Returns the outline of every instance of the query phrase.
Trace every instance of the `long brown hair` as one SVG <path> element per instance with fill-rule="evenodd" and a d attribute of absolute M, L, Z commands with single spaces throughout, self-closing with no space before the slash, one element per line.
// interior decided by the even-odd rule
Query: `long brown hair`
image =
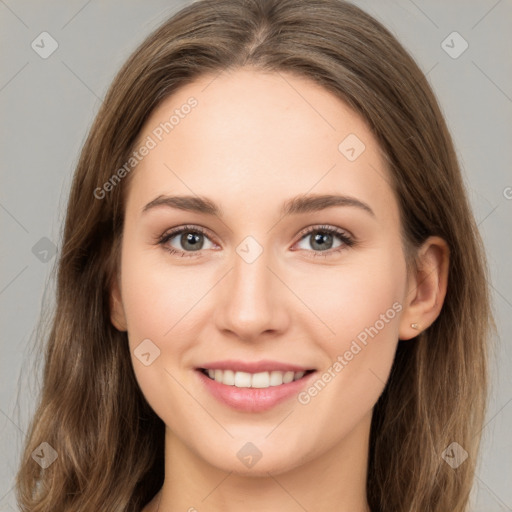
<path fill-rule="evenodd" d="M 110 322 L 110 286 L 118 268 L 127 179 L 121 181 L 99 200 L 94 195 L 128 159 L 143 124 L 162 100 L 202 75 L 248 66 L 264 72 L 289 72 L 316 82 L 350 105 L 367 122 L 387 159 L 399 205 L 406 255 L 411 254 L 431 234 L 446 239 L 450 249 L 449 282 L 444 304 L 437 321 L 414 339 L 399 342 L 390 378 L 374 409 L 371 430 L 367 485 L 368 500 L 373 512 L 461 512 L 466 510 L 472 485 L 487 400 L 489 328 L 494 325 L 490 307 L 485 254 L 468 200 L 451 138 L 436 99 L 421 70 L 385 26 L 355 6 L 340 0 L 201 0 L 188 5 L 151 34 L 131 56 L 113 81 L 81 152 L 71 188 L 58 267 L 56 307 L 46 345 L 42 392 L 31 426 L 17 479 L 17 496 L 22 511 L 139 511 L 163 485 L 164 424 L 147 404 L 134 378 L 126 333 L 117 331 Z M 45 441 L 59 454 L 57 460 L 44 470 L 31 459 L 31 452 Z M 456 470 L 443 460 L 442 452 L 455 441 L 470 455 Z"/>

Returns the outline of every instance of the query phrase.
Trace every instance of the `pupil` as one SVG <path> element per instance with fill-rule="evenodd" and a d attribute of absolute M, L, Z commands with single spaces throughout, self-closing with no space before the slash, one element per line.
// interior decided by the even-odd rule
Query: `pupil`
<path fill-rule="evenodd" d="M 318 232 L 314 237 L 314 241 L 312 245 L 319 244 L 317 248 L 321 250 L 326 250 L 326 244 L 332 243 L 332 236 L 330 233 L 326 233 Z M 328 246 L 327 249 L 329 248 Z"/>
<path fill-rule="evenodd" d="M 203 242 L 198 238 L 202 236 L 203 235 L 196 233 L 188 233 L 182 235 L 182 239 L 181 241 L 183 246 L 187 249 L 191 248 L 193 250 L 199 250 L 201 249 L 203 244 L 199 242 Z M 191 246 L 187 248 L 187 244 L 191 244 Z"/>

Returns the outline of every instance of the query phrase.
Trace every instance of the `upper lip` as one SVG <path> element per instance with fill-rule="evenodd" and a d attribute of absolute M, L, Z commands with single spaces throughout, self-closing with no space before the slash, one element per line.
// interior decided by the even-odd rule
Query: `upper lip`
<path fill-rule="evenodd" d="M 313 370 L 313 368 L 282 362 L 269 360 L 263 360 L 254 362 L 237 360 L 225 360 L 221 361 L 208 362 L 197 368 L 202 369 L 211 369 L 230 370 L 251 373 L 255 373 L 269 371 L 280 371 L 284 372 L 289 371 L 297 372 Z"/>

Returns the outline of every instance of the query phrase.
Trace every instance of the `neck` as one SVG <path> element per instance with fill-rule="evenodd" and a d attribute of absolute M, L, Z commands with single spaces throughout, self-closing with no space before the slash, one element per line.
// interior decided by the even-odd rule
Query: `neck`
<path fill-rule="evenodd" d="M 339 512 L 369 512 L 366 496 L 367 459 L 371 414 L 337 444 L 320 455 L 297 466 L 284 471 L 277 469 L 258 476 L 254 476 L 221 469 L 210 464 L 191 450 L 167 428 L 165 448 L 165 481 L 161 490 L 143 512 L 170 512 L 178 510 L 198 512 L 207 508 L 211 512 L 234 512 L 243 508 L 244 512 L 268 511 L 293 512 L 300 510 L 329 510 Z"/>

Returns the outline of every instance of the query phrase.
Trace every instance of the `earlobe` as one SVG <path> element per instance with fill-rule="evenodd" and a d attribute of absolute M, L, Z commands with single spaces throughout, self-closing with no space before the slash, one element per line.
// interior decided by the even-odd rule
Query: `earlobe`
<path fill-rule="evenodd" d="M 125 312 L 123 307 L 121 295 L 117 276 L 112 281 L 111 287 L 110 300 L 110 314 L 111 322 L 116 329 L 122 332 L 127 331 Z"/>
<path fill-rule="evenodd" d="M 441 311 L 445 299 L 448 282 L 449 254 L 448 245 L 444 239 L 436 236 L 430 236 L 420 248 L 417 255 L 417 270 L 414 275 L 409 276 L 408 287 L 404 301 L 404 309 L 400 320 L 399 335 L 400 340 L 407 340 L 415 337 L 431 325 L 436 319 Z"/>

